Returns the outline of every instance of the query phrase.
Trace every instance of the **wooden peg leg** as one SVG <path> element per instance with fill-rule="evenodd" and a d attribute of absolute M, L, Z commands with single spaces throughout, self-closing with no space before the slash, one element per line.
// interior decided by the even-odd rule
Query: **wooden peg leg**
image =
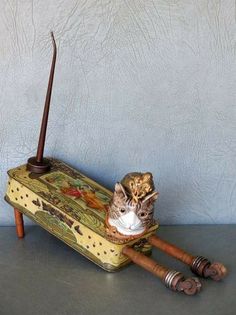
<path fill-rule="evenodd" d="M 18 209 L 14 208 L 15 222 L 16 227 L 16 231 L 18 238 L 23 238 L 24 236 L 24 228 L 23 215 Z"/>
<path fill-rule="evenodd" d="M 148 271 L 152 273 L 163 281 L 166 286 L 174 291 L 178 291 L 183 292 L 188 295 L 193 295 L 199 292 L 201 288 L 201 284 L 197 278 L 190 278 L 186 279 L 182 273 L 169 269 L 159 264 L 154 260 L 150 258 L 128 246 L 123 248 L 123 254 L 127 256 L 136 264 L 142 267 Z"/>
<path fill-rule="evenodd" d="M 171 256 L 177 259 L 190 266 L 191 270 L 197 275 L 205 278 L 209 277 L 216 281 L 218 281 L 225 277 L 227 273 L 227 270 L 224 265 L 218 262 L 211 263 L 207 258 L 200 256 L 194 256 L 177 247 L 176 246 L 165 241 L 161 239 L 155 235 L 153 235 L 148 238 L 148 242 L 152 245 L 166 253 Z"/>

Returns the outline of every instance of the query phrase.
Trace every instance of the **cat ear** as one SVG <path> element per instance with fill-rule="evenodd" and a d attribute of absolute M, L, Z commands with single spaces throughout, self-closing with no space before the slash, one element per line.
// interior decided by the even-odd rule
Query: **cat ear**
<path fill-rule="evenodd" d="M 157 200 L 159 194 L 158 192 L 154 192 L 146 196 L 142 202 L 143 204 L 147 203 L 149 204 L 154 203 L 155 200 Z"/>
<path fill-rule="evenodd" d="M 125 198 L 126 200 L 127 197 L 124 187 L 118 182 L 115 184 L 115 189 L 114 194 L 122 198 Z"/>

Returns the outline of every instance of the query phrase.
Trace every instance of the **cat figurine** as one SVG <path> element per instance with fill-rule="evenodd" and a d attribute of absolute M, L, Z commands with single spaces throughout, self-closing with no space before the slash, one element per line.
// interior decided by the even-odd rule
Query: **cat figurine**
<path fill-rule="evenodd" d="M 122 239 L 139 237 L 146 232 L 149 227 L 154 224 L 154 220 L 153 216 L 154 210 L 154 203 L 158 196 L 158 192 L 154 192 L 154 186 L 151 173 L 128 173 L 120 183 L 116 183 L 114 193 L 108 209 L 107 221 L 108 232 L 118 239 Z"/>

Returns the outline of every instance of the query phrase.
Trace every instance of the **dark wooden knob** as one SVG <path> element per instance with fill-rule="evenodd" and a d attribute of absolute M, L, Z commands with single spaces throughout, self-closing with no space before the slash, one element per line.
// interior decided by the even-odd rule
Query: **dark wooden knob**
<path fill-rule="evenodd" d="M 201 291 L 201 284 L 197 277 L 188 278 L 186 279 L 182 273 L 171 270 L 172 271 L 169 271 L 164 280 L 164 282 L 166 286 L 175 291 L 183 292 L 187 295 L 194 295 Z"/>
<path fill-rule="evenodd" d="M 191 270 L 196 274 L 202 277 L 206 278 L 210 278 L 214 280 L 215 281 L 219 281 L 223 279 L 227 274 L 227 270 L 225 266 L 221 263 L 217 262 L 212 263 L 206 258 L 201 256 L 197 256 L 194 260 L 191 265 Z"/>

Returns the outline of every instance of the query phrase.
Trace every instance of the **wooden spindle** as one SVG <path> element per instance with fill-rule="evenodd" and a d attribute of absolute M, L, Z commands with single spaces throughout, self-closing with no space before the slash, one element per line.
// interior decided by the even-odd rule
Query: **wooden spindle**
<path fill-rule="evenodd" d="M 23 238 L 25 234 L 24 233 L 24 226 L 23 215 L 18 209 L 14 208 L 15 222 L 16 227 L 16 231 L 18 238 Z"/>
<path fill-rule="evenodd" d="M 161 239 L 155 235 L 153 235 L 148 238 L 148 242 L 152 245 L 171 256 L 190 266 L 191 270 L 197 275 L 205 278 L 209 277 L 216 281 L 218 281 L 225 277 L 227 273 L 227 270 L 224 265 L 218 262 L 211 263 L 207 258 L 200 256 L 194 256 L 181 249 L 176 246 Z"/>
<path fill-rule="evenodd" d="M 41 126 L 39 138 L 37 152 L 36 157 L 32 157 L 28 159 L 27 166 L 27 170 L 28 170 L 33 173 L 40 174 L 41 174 L 45 173 L 49 171 L 51 167 L 50 162 L 49 160 L 43 157 L 46 137 L 47 128 L 50 105 L 52 91 L 53 83 L 55 68 L 57 54 L 57 50 L 56 43 L 54 37 L 53 32 L 51 32 L 51 35 L 53 47 L 53 55 L 51 67 L 48 84 L 47 92 L 45 102 L 44 109 Z"/>
<path fill-rule="evenodd" d="M 193 295 L 199 292 L 201 288 L 201 284 L 197 278 L 192 278 L 186 279 L 182 273 L 172 270 L 171 270 L 166 267 L 159 264 L 154 260 L 150 258 L 128 246 L 123 248 L 123 254 L 127 256 L 132 261 L 146 270 L 152 273 L 163 281 L 166 286 L 174 291 L 178 291 L 183 292 L 188 295 Z"/>

